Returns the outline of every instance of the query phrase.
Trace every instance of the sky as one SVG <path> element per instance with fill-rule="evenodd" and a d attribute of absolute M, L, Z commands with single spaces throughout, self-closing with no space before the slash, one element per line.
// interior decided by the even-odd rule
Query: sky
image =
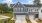
<path fill-rule="evenodd" d="M 18 1 L 22 3 L 23 4 L 33 4 L 33 1 L 35 0 L 0 0 L 0 3 L 4 3 L 11 4 L 17 3 Z M 42 4 L 42 0 L 40 0 L 41 2 L 40 3 Z"/>

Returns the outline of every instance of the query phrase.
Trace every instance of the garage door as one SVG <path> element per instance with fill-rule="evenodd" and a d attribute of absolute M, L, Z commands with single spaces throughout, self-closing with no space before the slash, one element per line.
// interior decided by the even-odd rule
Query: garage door
<path fill-rule="evenodd" d="M 16 19 L 20 19 L 18 20 L 22 19 L 25 19 L 26 17 L 26 15 L 16 15 Z"/>
<path fill-rule="evenodd" d="M 34 19 L 34 15 L 29 15 L 29 19 Z"/>

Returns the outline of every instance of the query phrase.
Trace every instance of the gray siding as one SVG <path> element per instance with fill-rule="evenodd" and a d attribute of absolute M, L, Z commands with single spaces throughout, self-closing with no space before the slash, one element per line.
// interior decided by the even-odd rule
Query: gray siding
<path fill-rule="evenodd" d="M 28 13 L 14 13 L 14 15 L 28 15 Z"/>

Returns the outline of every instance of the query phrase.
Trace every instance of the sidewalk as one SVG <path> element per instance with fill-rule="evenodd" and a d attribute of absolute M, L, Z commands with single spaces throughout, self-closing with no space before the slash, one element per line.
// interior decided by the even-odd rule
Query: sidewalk
<path fill-rule="evenodd" d="M 34 23 L 39 23 L 34 20 L 34 19 L 30 19 L 31 22 Z"/>

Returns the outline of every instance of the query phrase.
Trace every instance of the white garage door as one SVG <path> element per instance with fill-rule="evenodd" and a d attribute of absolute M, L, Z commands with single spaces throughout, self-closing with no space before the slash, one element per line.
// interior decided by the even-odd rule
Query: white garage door
<path fill-rule="evenodd" d="M 26 17 L 26 15 L 16 15 L 16 19 L 20 19 L 18 20 L 22 19 L 25 19 Z"/>
<path fill-rule="evenodd" d="M 34 15 L 29 15 L 29 19 L 34 19 Z"/>

